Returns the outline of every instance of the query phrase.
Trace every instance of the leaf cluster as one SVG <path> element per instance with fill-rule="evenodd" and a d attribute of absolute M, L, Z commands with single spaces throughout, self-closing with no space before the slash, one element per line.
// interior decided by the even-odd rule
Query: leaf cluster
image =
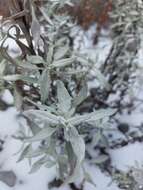
<path fill-rule="evenodd" d="M 37 12 L 37 5 L 36 7 L 33 0 L 29 6 L 25 6 L 25 10 L 29 15 L 25 15 L 25 20 L 30 14 L 30 23 L 26 23 L 18 17 L 15 21 L 16 23 L 11 25 L 3 39 L 1 46 L 1 53 L 4 59 L 1 63 L 0 74 L 0 79 L 4 85 L 4 87 L 10 89 L 14 95 L 16 108 L 17 107 L 26 119 L 29 127 L 27 132 L 21 125 L 21 130 L 19 131 L 19 135 L 15 135 L 15 138 L 22 140 L 23 146 L 19 160 L 20 161 L 27 157 L 32 166 L 31 173 L 36 171 L 43 166 L 47 167 L 47 168 L 55 166 L 57 169 L 59 178 L 68 183 L 74 182 L 82 169 L 86 148 L 84 139 L 85 135 L 81 133 L 82 124 L 87 124 L 87 131 L 89 125 L 96 128 L 101 127 L 104 122 L 112 115 L 115 113 L 115 110 L 109 109 L 94 110 L 90 113 L 77 113 L 77 108 L 86 100 L 88 93 L 87 83 L 90 72 L 93 67 L 92 61 L 77 52 L 74 52 L 71 43 L 69 35 L 71 28 L 74 24 L 71 19 L 67 14 L 59 14 L 58 10 L 62 8 L 66 4 L 73 6 L 71 1 L 59 0 L 50 0 L 42 7 L 38 7 L 39 15 Z M 5 43 L 8 38 L 15 41 L 19 48 L 20 48 L 21 54 L 14 58 L 10 55 L 8 46 L 5 47 Z M 101 73 L 95 68 L 96 76 L 102 86 L 110 87 Z M 23 35 L 26 43 L 22 41 Z M 10 31 L 14 29 L 14 34 Z M 88 181 L 91 181 L 88 175 Z M 33 163 L 33 159 L 37 161 Z"/>

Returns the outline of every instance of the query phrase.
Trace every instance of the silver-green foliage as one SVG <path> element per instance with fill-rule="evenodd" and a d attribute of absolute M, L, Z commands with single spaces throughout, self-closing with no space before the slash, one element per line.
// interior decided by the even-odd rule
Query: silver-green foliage
<path fill-rule="evenodd" d="M 20 156 L 20 160 L 24 158 L 29 158 L 36 157 L 40 158 L 32 166 L 31 172 L 37 171 L 42 165 L 47 167 L 51 167 L 55 165 L 59 172 L 59 177 L 63 180 L 67 182 L 74 182 L 77 177 L 77 175 L 81 168 L 85 155 L 85 149 L 84 136 L 78 132 L 78 126 L 83 123 L 92 123 L 93 127 L 100 121 L 104 118 L 108 117 L 114 114 L 115 111 L 111 109 L 104 109 L 81 115 L 76 113 L 76 106 L 86 98 L 87 90 L 85 86 L 81 89 L 80 96 L 79 95 L 73 98 L 68 92 L 64 85 L 62 81 L 57 81 L 57 102 L 49 107 L 43 106 L 45 107 L 40 106 L 38 107 L 42 109 L 34 110 L 28 110 L 23 113 L 32 123 L 30 130 L 31 130 L 29 135 L 25 134 L 20 138 L 24 139 L 25 148 Z M 34 148 L 33 144 L 39 142 L 38 148 Z M 40 145 L 41 140 L 45 145 Z"/>
<path fill-rule="evenodd" d="M 17 25 L 13 25 L 10 27 L 15 29 L 16 34 L 12 36 L 9 29 L 5 37 L 1 46 L 1 51 L 6 61 L 1 62 L 0 77 L 1 83 L 7 83 L 5 88 L 14 89 L 15 101 L 17 107 L 26 119 L 29 126 L 28 131 L 21 126 L 20 133 L 15 137 L 23 141 L 23 146 L 19 160 L 20 161 L 27 157 L 32 164 L 31 173 L 36 171 L 43 166 L 49 168 L 54 166 L 56 167 L 60 178 L 67 183 L 74 182 L 79 174 L 83 164 L 86 146 L 84 140 L 84 134 L 81 133 L 82 124 L 86 124 L 87 126 L 98 127 L 102 126 L 102 120 L 114 114 L 115 111 L 111 109 L 107 109 L 95 110 L 91 113 L 77 113 L 77 107 L 84 102 L 88 94 L 87 83 L 90 70 L 94 67 L 91 61 L 74 51 L 70 44 L 69 35 L 71 27 L 75 24 L 71 23 L 71 18 L 65 14 L 59 15 L 58 13 L 58 8 L 62 8 L 66 4 L 71 5 L 70 1 L 49 0 L 44 7 L 40 8 L 42 16 L 38 17 L 35 10 L 34 3 L 30 4 L 32 21 L 29 34 L 32 41 L 32 47 L 27 46 L 20 41 L 20 31 Z M 12 38 L 22 50 L 22 55 L 14 59 L 8 54 L 8 48 L 3 46 L 5 41 L 8 38 Z M 95 68 L 96 72 L 96 76 L 103 86 L 109 87 L 101 73 Z M 29 86 L 29 92 L 25 91 L 24 86 Z M 44 33 L 41 32 L 41 26 L 44 27 Z M 33 158 L 36 158 L 37 161 L 33 163 Z M 91 180 L 88 175 L 88 180 L 91 181 Z"/>

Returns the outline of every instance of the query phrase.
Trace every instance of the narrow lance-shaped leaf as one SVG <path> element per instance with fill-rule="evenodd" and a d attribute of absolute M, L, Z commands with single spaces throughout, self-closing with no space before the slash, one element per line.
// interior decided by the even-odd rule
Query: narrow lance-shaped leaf
<path fill-rule="evenodd" d="M 32 151 L 32 147 L 30 143 L 29 145 L 26 146 L 22 152 L 17 162 L 19 162 L 23 160 L 25 157 L 26 159 L 27 154 Z"/>
<path fill-rule="evenodd" d="M 47 22 L 48 24 L 53 25 L 53 23 L 49 16 L 46 14 L 46 12 L 43 7 L 39 7 L 40 10 L 43 16 Z"/>
<path fill-rule="evenodd" d="M 40 56 L 36 55 L 31 56 L 33 55 L 29 56 L 27 56 L 27 61 L 30 63 L 37 65 L 38 64 L 45 63 L 44 59 Z"/>
<path fill-rule="evenodd" d="M 37 119 L 41 120 L 41 122 L 45 122 L 50 124 L 53 125 L 58 125 L 60 120 L 58 116 L 55 115 L 50 113 L 51 112 L 46 111 L 36 110 L 30 109 L 32 110 L 28 110 L 23 113 L 23 114 L 32 119 L 38 118 Z"/>
<path fill-rule="evenodd" d="M 28 124 L 31 130 L 33 135 L 36 135 L 41 129 L 36 122 L 37 121 L 32 120 L 32 118 L 28 117 L 25 116 Z"/>
<path fill-rule="evenodd" d="M 44 127 L 43 129 L 40 129 L 42 130 L 35 135 L 35 136 L 25 139 L 25 142 L 29 142 L 40 141 L 45 139 L 51 136 L 56 130 L 56 128 L 53 128 L 49 126 L 46 126 L 48 127 Z"/>
<path fill-rule="evenodd" d="M 39 148 L 35 150 L 31 150 L 25 157 L 29 159 L 36 157 L 38 157 L 45 154 L 45 150 L 44 150 L 40 148 Z"/>
<path fill-rule="evenodd" d="M 46 169 L 47 168 L 50 168 L 56 165 L 56 162 L 49 159 L 45 164 Z"/>
<path fill-rule="evenodd" d="M 57 92 L 58 102 L 58 106 L 59 110 L 60 110 L 64 113 L 68 112 L 70 110 L 71 106 L 71 101 L 72 99 L 64 85 L 63 82 L 59 81 L 57 81 Z"/>
<path fill-rule="evenodd" d="M 78 163 L 80 163 L 84 160 L 85 152 L 85 144 L 83 139 L 78 133 L 78 132 L 75 127 L 70 127 L 69 130 L 69 139 L 72 146 L 74 152 L 77 158 Z"/>
<path fill-rule="evenodd" d="M 97 164 L 95 165 L 101 164 L 108 160 L 109 158 L 109 156 L 105 155 L 101 155 L 99 156 L 90 162 L 93 164 Z"/>
<path fill-rule="evenodd" d="M 93 179 L 92 179 L 90 174 L 84 169 L 83 171 L 84 173 L 84 177 L 86 181 L 87 182 L 91 184 L 96 188 L 96 184 L 95 184 Z"/>
<path fill-rule="evenodd" d="M 39 69 L 37 66 L 32 64 L 28 62 L 23 62 L 25 63 L 18 63 L 18 67 L 20 67 L 24 69 L 24 70 L 31 71 L 38 71 Z"/>
<path fill-rule="evenodd" d="M 98 80 L 103 87 L 104 87 L 108 90 L 110 90 L 111 86 L 110 85 L 107 81 L 103 74 L 100 72 L 100 70 L 94 68 L 95 75 Z"/>
<path fill-rule="evenodd" d="M 5 60 L 2 60 L 0 63 L 0 76 L 3 76 L 5 71 L 6 67 L 7 64 Z"/>
<path fill-rule="evenodd" d="M 47 60 L 46 65 L 51 65 L 52 63 L 54 50 L 54 46 L 52 45 L 51 44 L 48 50 L 47 56 Z"/>
<path fill-rule="evenodd" d="M 48 70 L 46 68 L 42 73 L 39 80 L 40 88 L 41 100 L 44 104 L 45 102 L 48 98 L 50 89 L 50 82 L 51 84 L 50 74 Z"/>
<path fill-rule="evenodd" d="M 59 157 L 58 155 L 58 160 L 56 161 L 58 161 L 59 175 L 60 179 L 64 180 L 65 178 L 65 174 L 66 176 L 68 172 L 67 169 L 68 171 L 67 163 L 67 159 L 64 155 L 60 155 Z"/>
<path fill-rule="evenodd" d="M 40 32 L 40 24 L 36 17 L 34 8 L 35 7 L 31 6 L 32 12 L 32 19 L 31 28 L 31 32 L 35 43 L 36 49 L 39 45 L 40 37 L 41 30 Z"/>
<path fill-rule="evenodd" d="M 58 60 L 62 58 L 66 55 L 69 50 L 69 46 L 67 45 L 63 46 L 65 47 L 59 47 L 55 53 L 54 56 L 54 60 Z"/>
<path fill-rule="evenodd" d="M 84 159 L 85 155 L 85 144 L 83 139 L 78 133 L 78 132 L 75 127 L 70 127 L 68 132 L 69 138 L 69 142 L 70 142 L 74 153 L 76 157 L 76 162 L 74 167 L 72 171 L 66 180 L 65 183 L 71 183 L 75 181 L 79 175 L 80 169 L 81 169 L 81 165 Z"/>
<path fill-rule="evenodd" d="M 69 119 L 68 122 L 72 124 L 73 125 L 77 125 L 83 122 L 92 122 L 97 121 L 106 117 L 108 117 L 114 114 L 116 110 L 114 109 L 108 109 L 104 110 L 106 109 L 100 109 L 102 110 L 92 112 L 92 113 L 87 114 L 83 115 L 75 116 Z"/>
<path fill-rule="evenodd" d="M 72 174 L 76 165 L 76 156 L 73 151 L 73 149 L 70 142 L 68 140 L 66 143 L 66 149 L 68 157 L 68 161 L 70 165 L 70 176 Z"/>
<path fill-rule="evenodd" d="M 37 79 L 32 77 L 22 75 L 18 74 L 15 74 L 11 75 L 7 75 L 2 77 L 3 80 L 8 81 L 12 81 L 13 82 L 14 81 L 21 80 L 26 82 L 30 84 L 32 83 L 32 84 L 37 82 Z"/>
<path fill-rule="evenodd" d="M 17 109 L 19 112 L 21 110 L 23 102 L 23 99 L 21 93 L 17 87 L 18 86 L 14 85 L 14 102 Z"/>
<path fill-rule="evenodd" d="M 34 173 L 40 169 L 45 162 L 46 164 L 47 158 L 45 155 L 44 157 L 43 157 L 33 164 L 33 165 L 29 173 L 31 174 Z"/>
<path fill-rule="evenodd" d="M 72 57 L 71 58 L 67 58 L 53 61 L 52 66 L 51 64 L 52 68 L 59 68 L 69 66 L 73 63 L 75 59 Z"/>
<path fill-rule="evenodd" d="M 88 90 L 87 84 L 84 84 L 84 85 L 77 96 L 73 99 L 73 104 L 75 107 L 79 105 L 87 98 L 87 94 Z"/>

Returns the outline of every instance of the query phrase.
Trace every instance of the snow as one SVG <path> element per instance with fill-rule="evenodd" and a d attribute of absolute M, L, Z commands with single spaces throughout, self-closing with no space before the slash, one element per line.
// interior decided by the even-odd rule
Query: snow
<path fill-rule="evenodd" d="M 17 122 L 16 115 L 17 117 L 17 112 L 15 108 L 10 108 L 5 112 L 0 111 L 0 122 L 1 120 L 0 125 L 0 137 L 8 137 L 8 138 L 17 131 L 18 127 L 19 127 Z"/>
<path fill-rule="evenodd" d="M 13 104 L 14 103 L 14 99 L 12 95 L 9 90 L 6 89 L 2 94 L 1 99 L 2 100 L 8 103 L 9 104 Z"/>
<path fill-rule="evenodd" d="M 88 172 L 89 172 L 92 179 L 96 185 L 96 188 L 92 185 L 86 182 L 85 185 L 85 189 L 87 190 L 91 189 L 89 190 L 105 190 L 103 189 L 108 190 L 119 190 L 119 189 L 115 183 L 111 183 L 112 179 L 106 174 L 105 174 L 102 172 L 101 171 L 99 168 L 92 165 L 91 166 L 87 166 L 87 168 L 86 168 Z"/>
<path fill-rule="evenodd" d="M 97 69 L 105 60 L 109 52 L 111 47 L 112 47 L 112 41 L 111 39 L 108 31 L 103 29 L 101 31 L 101 35 L 98 40 L 98 43 L 94 45 L 93 42 L 94 36 L 95 38 L 96 30 L 96 24 L 92 25 L 87 31 L 83 31 L 83 29 L 79 26 L 74 27 L 71 32 L 71 37 L 74 38 L 74 50 L 77 50 L 84 54 L 88 55 L 88 57 L 94 61 Z"/>
<path fill-rule="evenodd" d="M 112 165 L 116 168 L 123 171 L 128 171 L 130 167 L 132 167 L 136 165 L 137 162 L 140 166 L 141 165 L 143 164 L 143 143 L 141 143 L 135 142 L 137 143 L 127 145 L 126 147 L 120 148 L 113 150 L 111 150 L 109 151 L 112 159 Z"/>
<path fill-rule="evenodd" d="M 15 187 L 11 188 L 5 185 L 4 183 L 0 182 L 0 190 L 32 190 L 30 189 L 38 190 L 42 188 L 42 190 L 47 190 L 48 182 L 52 180 L 54 180 L 53 179 L 55 175 L 55 169 L 50 169 L 42 168 L 37 172 L 33 174 L 29 174 L 30 168 L 29 164 L 27 160 L 17 163 L 18 158 L 18 154 L 16 154 L 19 150 L 21 147 L 21 142 L 11 137 L 16 133 L 19 127 L 17 120 L 17 114 L 18 114 L 15 109 L 16 108 L 11 108 L 4 112 L 0 112 L 0 122 L 1 120 L 0 129 L 0 139 L 6 140 L 5 141 L 2 153 L 1 151 L 0 154 L 0 167 L 2 171 L 9 171 L 11 170 L 16 174 L 17 178 L 17 183 Z"/>

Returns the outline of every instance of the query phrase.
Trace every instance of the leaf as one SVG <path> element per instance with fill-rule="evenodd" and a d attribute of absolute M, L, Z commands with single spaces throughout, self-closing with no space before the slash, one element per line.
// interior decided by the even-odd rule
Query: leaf
<path fill-rule="evenodd" d="M 28 117 L 32 118 L 30 119 L 34 119 L 36 118 L 41 120 L 41 123 L 45 123 L 44 122 L 48 124 L 54 125 L 58 125 L 60 123 L 60 119 L 59 117 L 55 115 L 50 113 L 51 112 L 46 111 L 36 110 L 30 109 L 32 110 L 28 110 L 23 113 L 25 115 Z"/>
<path fill-rule="evenodd" d="M 45 162 L 46 164 L 47 158 L 45 155 L 44 157 L 43 157 L 33 164 L 31 169 L 29 173 L 31 174 L 34 173 L 40 169 Z"/>
<path fill-rule="evenodd" d="M 25 116 L 28 124 L 31 130 L 33 135 L 36 135 L 41 129 L 36 122 L 29 117 L 27 117 Z"/>
<path fill-rule="evenodd" d="M 84 160 L 85 154 L 85 144 L 83 139 L 78 133 L 78 132 L 75 127 L 70 127 L 69 130 L 69 140 L 73 149 L 74 152 L 77 158 L 77 162 L 80 163 Z"/>
<path fill-rule="evenodd" d="M 16 81 L 21 79 L 22 75 L 18 74 L 14 74 L 12 75 L 7 75 L 3 76 L 3 79 L 6 81 Z"/>
<path fill-rule="evenodd" d="M 33 70 L 34 71 L 38 71 L 39 69 L 39 68 L 35 66 L 37 65 L 31 65 L 33 64 L 29 63 L 25 62 L 27 63 L 18 63 L 18 66 L 24 68 L 25 70 L 32 71 Z"/>
<path fill-rule="evenodd" d="M 43 127 L 45 128 L 41 129 L 41 131 L 39 132 L 34 136 L 26 139 L 25 141 L 28 142 L 40 141 L 45 139 L 51 136 L 56 130 L 56 128 L 54 128 L 47 126 L 48 127 Z"/>
<path fill-rule="evenodd" d="M 103 87 L 104 87 L 108 90 L 110 90 L 111 86 L 110 85 L 107 81 L 103 74 L 101 73 L 99 69 L 93 68 L 95 75 L 95 76 Z M 90 64 L 88 63 L 92 64 L 90 62 L 92 61 L 90 60 L 85 59 L 85 57 L 81 55 L 78 55 L 77 58 L 78 61 L 82 64 L 86 66 Z"/>
<path fill-rule="evenodd" d="M 86 181 L 91 184 L 96 188 L 96 185 L 92 179 L 90 174 L 84 170 L 84 176 Z"/>
<path fill-rule="evenodd" d="M 81 55 L 77 55 L 76 57 L 77 61 L 81 63 L 82 65 L 86 66 L 90 63 L 89 62 L 86 58 L 85 60 L 85 56 Z"/>
<path fill-rule="evenodd" d="M 26 76 L 21 75 L 19 78 L 19 79 L 24 81 L 30 84 L 38 83 L 37 82 L 37 78 Z"/>
<path fill-rule="evenodd" d="M 44 59 L 40 56 L 36 55 L 31 56 L 33 55 L 29 56 L 27 56 L 27 61 L 30 63 L 34 64 L 38 64 L 45 63 Z"/>
<path fill-rule="evenodd" d="M 104 134 L 102 134 L 101 139 L 101 143 L 104 147 L 109 148 L 109 142 L 107 138 Z"/>
<path fill-rule="evenodd" d="M 83 161 L 85 156 L 85 144 L 83 139 L 78 133 L 78 132 L 75 127 L 69 127 L 67 133 L 67 135 L 65 135 L 69 138 L 65 139 L 70 142 L 71 146 L 76 157 L 76 161 L 72 167 L 73 167 L 71 171 L 70 170 L 70 174 L 65 181 L 65 183 L 71 183 L 75 181 L 79 176 L 79 174 L 81 167 Z M 72 152 L 73 151 L 70 151 L 70 155 Z"/>
<path fill-rule="evenodd" d="M 32 7 L 32 20 L 31 27 L 31 31 L 33 38 L 33 39 L 35 43 L 35 44 L 36 49 L 39 45 L 41 31 L 40 26 L 40 24 L 36 17 L 33 5 Z"/>
<path fill-rule="evenodd" d="M 114 114 L 116 110 L 114 109 L 100 109 L 102 110 L 92 112 L 92 113 L 82 115 L 78 116 L 75 116 L 69 119 L 68 122 L 72 124 L 73 125 L 77 125 L 83 122 L 93 122 L 97 121 L 106 117 L 108 117 Z"/>
<path fill-rule="evenodd" d="M 94 68 L 95 75 L 98 80 L 99 80 L 100 84 L 108 90 L 112 89 L 111 88 L 110 84 L 109 84 L 104 76 L 100 71 L 100 70 Z"/>
<path fill-rule="evenodd" d="M 58 68 L 65 67 L 70 65 L 74 62 L 75 58 L 64 58 L 66 59 L 62 59 L 55 61 L 54 60 L 51 66 L 53 67 L 51 68 Z"/>
<path fill-rule="evenodd" d="M 22 95 L 21 94 L 19 90 L 16 86 L 15 84 L 14 87 L 14 103 L 18 111 L 20 111 L 22 107 L 23 101 Z"/>
<path fill-rule="evenodd" d="M 40 88 L 41 99 L 42 103 L 45 103 L 48 98 L 49 94 L 50 87 L 51 83 L 50 74 L 48 70 L 46 68 L 42 73 L 39 80 Z"/>
<path fill-rule="evenodd" d="M 51 160 L 48 160 L 45 165 L 46 168 L 50 168 L 56 165 L 56 162 Z"/>
<path fill-rule="evenodd" d="M 63 44 L 67 43 L 68 38 L 64 36 L 64 37 L 59 38 L 55 43 L 56 48 L 57 47 L 61 47 Z"/>
<path fill-rule="evenodd" d="M 81 104 L 87 97 L 88 88 L 86 84 L 85 84 L 80 91 L 78 95 L 79 96 L 76 96 L 73 100 L 73 104 L 75 107 Z"/>
<path fill-rule="evenodd" d="M 0 63 L 0 76 L 3 76 L 5 72 L 7 64 L 5 60 L 2 60 Z"/>
<path fill-rule="evenodd" d="M 108 160 L 109 158 L 109 156 L 105 155 L 101 155 L 99 156 L 90 162 L 93 164 L 101 164 Z"/>
<path fill-rule="evenodd" d="M 63 83 L 64 82 L 58 81 L 57 82 L 57 92 L 58 102 L 58 106 L 59 110 L 60 110 L 64 113 L 68 112 L 70 110 L 71 106 L 71 102 L 72 98 L 69 94 Z"/>
<path fill-rule="evenodd" d="M 66 45 L 63 47 L 58 48 L 54 55 L 54 60 L 58 60 L 62 58 L 67 54 L 69 50 L 69 46 L 67 45 Z"/>
<path fill-rule="evenodd" d="M 54 105 L 48 106 L 44 104 L 38 103 L 36 103 L 28 98 L 29 97 L 25 97 L 24 100 L 28 101 L 30 103 L 35 106 L 40 110 L 43 111 L 47 111 L 51 113 L 58 113 L 56 111 L 56 107 Z"/>
<path fill-rule="evenodd" d="M 66 149 L 68 157 L 68 161 L 70 165 L 70 174 L 72 174 L 76 165 L 76 156 L 73 151 L 71 144 L 68 140 L 66 143 Z"/>
<path fill-rule="evenodd" d="M 53 57 L 54 47 L 55 46 L 51 45 L 50 46 L 48 50 L 47 57 L 47 64 L 50 65 L 52 64 Z"/>
<path fill-rule="evenodd" d="M 31 153 L 32 148 L 30 143 L 29 145 L 26 146 L 22 152 L 17 162 L 19 162 L 23 160 L 25 158 L 26 158 L 27 155 L 30 151 Z"/>
<path fill-rule="evenodd" d="M 12 81 L 13 82 L 18 80 L 22 80 L 26 82 L 31 84 L 32 82 L 32 84 L 37 82 L 37 80 L 36 79 L 31 77 L 18 74 L 14 74 L 12 75 L 7 75 L 2 77 L 2 79 L 4 79 L 6 81 Z"/>
<path fill-rule="evenodd" d="M 45 150 L 44 150 L 40 148 L 39 148 L 35 150 L 31 150 L 31 151 L 27 153 L 26 158 L 32 159 L 30 158 L 38 157 L 44 154 L 45 154 Z"/>
<path fill-rule="evenodd" d="M 53 23 L 49 16 L 46 14 L 46 12 L 43 7 L 39 7 L 40 10 L 43 16 L 47 22 L 48 24 L 53 25 Z"/>
<path fill-rule="evenodd" d="M 60 155 L 59 157 L 58 155 L 58 159 L 59 173 L 59 178 L 63 180 L 65 179 L 65 175 L 67 175 L 68 171 L 67 159 L 64 155 Z"/>
<path fill-rule="evenodd" d="M 98 144 L 101 138 L 102 134 L 101 135 L 101 130 L 98 130 L 96 134 L 94 135 L 93 140 L 94 147 L 96 147 Z"/>

